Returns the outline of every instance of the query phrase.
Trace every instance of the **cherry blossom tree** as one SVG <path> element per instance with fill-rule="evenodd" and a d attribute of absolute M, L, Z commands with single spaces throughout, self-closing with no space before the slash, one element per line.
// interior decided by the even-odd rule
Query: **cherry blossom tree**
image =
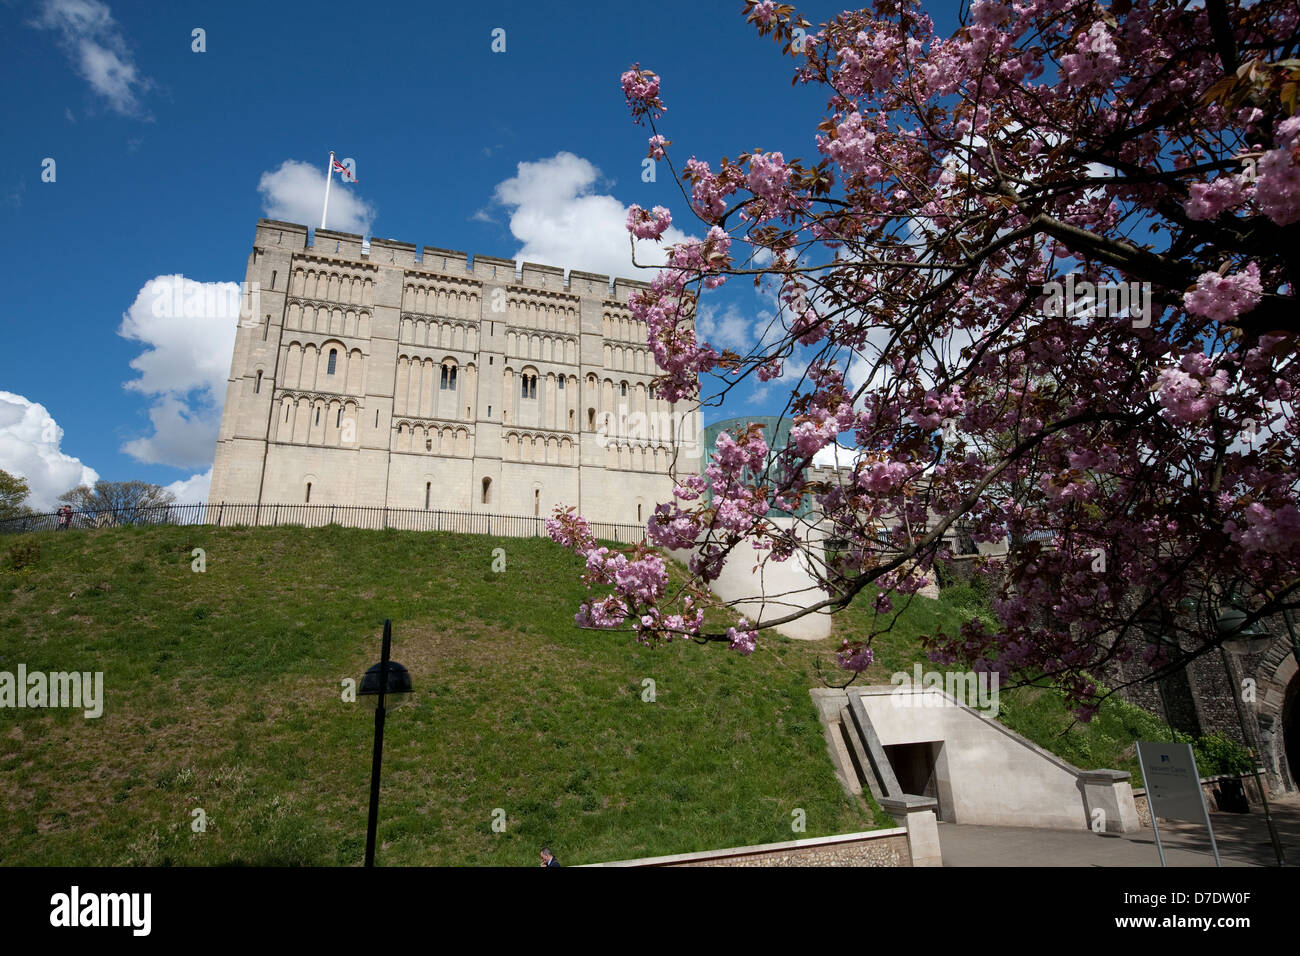
<path fill-rule="evenodd" d="M 667 163 L 682 194 L 678 222 L 693 214 L 704 237 L 665 248 L 667 265 L 631 303 L 662 371 L 655 393 L 670 401 L 703 402 L 703 382 L 721 381 L 720 395 L 752 375 L 789 384 L 790 443 L 770 450 L 758 428 L 722 435 L 703 474 L 677 474 L 673 500 L 657 505 L 643 546 L 620 554 L 596 546 L 584 520 L 570 509 L 551 520 L 552 537 L 585 555 L 592 596 L 577 613 L 581 625 L 634 629 L 641 641 L 724 639 L 746 654 L 761 630 L 816 610 L 839 610 L 870 586 L 881 630 L 947 556 L 943 537 L 960 524 L 979 542 L 1013 542 L 996 571 L 995 628 L 977 619 L 927 641 L 933 660 L 1055 681 L 1086 719 L 1099 703 L 1098 677 L 1138 654 L 1154 673 L 1175 665 L 1149 636 L 1154 624 L 1208 652 L 1224 637 L 1211 624 L 1229 599 L 1247 612 L 1238 630 L 1300 603 L 1296 390 L 1300 379 L 1295 283 L 1300 276 L 1300 6 L 1293 0 L 976 1 L 962 7 L 961 28 L 942 37 L 917 0 L 882 0 L 816 28 L 788 5 L 746 0 L 746 18 L 792 60 L 794 82 L 824 89 L 827 107 L 808 132 L 809 161 L 754 147 L 718 162 L 675 156 L 659 75 L 635 65 L 621 79 L 634 119 L 650 129 L 649 155 Z M 801 554 L 817 566 L 827 597 L 806 610 L 713 635 L 703 627 L 708 582 L 753 539 L 777 562 Z M 698 338 L 692 319 L 697 303 L 731 278 L 769 284 L 782 303 L 778 322 L 748 355 L 719 349 Z M 809 482 L 805 468 L 819 450 L 838 440 L 858 449 L 852 475 L 841 484 Z M 627 226 L 634 237 L 659 238 L 673 219 L 668 208 L 632 209 Z M 690 583 L 672 590 L 659 548 L 690 548 Z M 855 673 L 871 665 L 871 633 L 844 642 L 839 663 Z M 811 504 L 821 530 L 770 521 L 772 509 L 792 512 Z M 840 558 L 823 559 L 822 534 L 847 543 Z"/>

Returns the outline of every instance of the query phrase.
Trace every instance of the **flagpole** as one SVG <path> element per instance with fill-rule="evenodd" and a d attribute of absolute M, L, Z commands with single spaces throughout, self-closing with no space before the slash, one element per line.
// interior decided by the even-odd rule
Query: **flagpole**
<path fill-rule="evenodd" d="M 334 160 L 334 153 L 331 149 L 327 166 L 327 180 L 325 189 L 324 202 L 321 224 L 320 228 L 325 230 L 331 179 Z"/>

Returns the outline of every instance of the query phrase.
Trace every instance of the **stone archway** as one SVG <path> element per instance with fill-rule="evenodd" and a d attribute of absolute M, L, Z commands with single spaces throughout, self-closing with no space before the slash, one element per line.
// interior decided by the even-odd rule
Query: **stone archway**
<path fill-rule="evenodd" d="M 1300 675 L 1290 639 L 1283 626 L 1281 636 L 1276 637 L 1261 659 L 1255 671 L 1259 683 L 1256 715 L 1261 753 L 1259 762 L 1266 768 L 1270 786 L 1276 790 L 1294 791 L 1300 787 Z"/>
<path fill-rule="evenodd" d="M 1295 778 L 1297 770 L 1300 766 L 1300 675 L 1294 675 L 1289 683 L 1282 710 L 1282 723 L 1281 728 L 1282 744 L 1281 748 L 1291 771 L 1293 786 L 1298 784 Z"/>

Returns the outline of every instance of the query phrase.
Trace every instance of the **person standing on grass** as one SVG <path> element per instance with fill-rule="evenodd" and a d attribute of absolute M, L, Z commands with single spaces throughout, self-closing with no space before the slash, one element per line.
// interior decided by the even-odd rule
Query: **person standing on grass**
<path fill-rule="evenodd" d="M 72 511 L 70 505 L 65 504 L 59 508 L 57 512 L 58 518 L 57 530 L 66 530 L 71 527 Z"/>
<path fill-rule="evenodd" d="M 541 867 L 559 867 L 560 865 L 553 855 L 549 847 L 545 847 L 540 850 Z"/>

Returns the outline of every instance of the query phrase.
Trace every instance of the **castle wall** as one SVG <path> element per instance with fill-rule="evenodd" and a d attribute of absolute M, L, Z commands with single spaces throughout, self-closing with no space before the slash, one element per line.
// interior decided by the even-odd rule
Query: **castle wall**
<path fill-rule="evenodd" d="M 592 520 L 643 524 L 657 502 L 671 498 L 670 462 L 676 452 L 678 472 L 698 471 L 697 412 L 684 424 L 681 411 L 651 395 L 650 384 L 658 373 L 643 324 L 634 321 L 626 303 L 645 283 L 561 269 L 376 238 L 365 248 L 361 236 L 318 229 L 310 241 L 306 226 L 261 219 L 245 274 L 255 305 L 238 328 L 212 479 L 210 501 L 276 504 L 312 503 L 550 516 L 555 505 L 576 506 Z"/>

